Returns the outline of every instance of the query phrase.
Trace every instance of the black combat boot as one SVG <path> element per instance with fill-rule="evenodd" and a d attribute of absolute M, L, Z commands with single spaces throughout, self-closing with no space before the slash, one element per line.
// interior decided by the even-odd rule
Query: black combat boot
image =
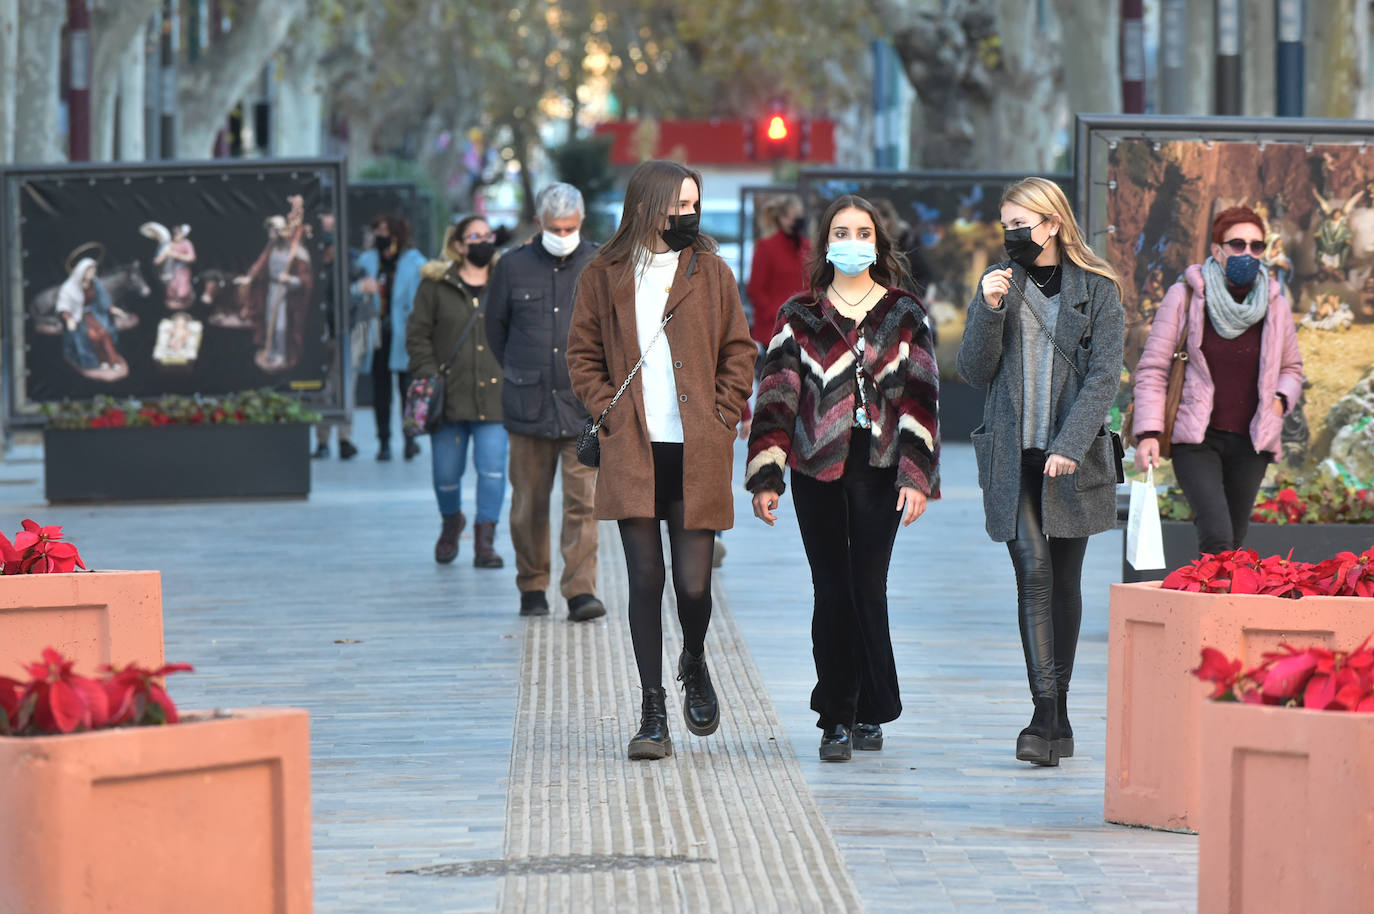
<path fill-rule="evenodd" d="M 683 713 L 688 730 L 699 737 L 713 734 L 719 726 L 719 703 L 704 658 L 694 656 L 684 649 L 679 660 L 677 680 L 683 683 Z"/>
<path fill-rule="evenodd" d="M 662 686 L 645 689 L 643 693 L 641 724 L 639 729 L 631 740 L 628 747 L 628 757 L 632 760 L 658 760 L 672 755 L 672 748 L 667 719 L 665 690 Z"/>

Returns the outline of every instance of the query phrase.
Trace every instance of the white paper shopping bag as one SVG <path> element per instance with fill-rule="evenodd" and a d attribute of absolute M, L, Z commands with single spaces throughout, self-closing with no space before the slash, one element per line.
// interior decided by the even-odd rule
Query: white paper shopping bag
<path fill-rule="evenodd" d="M 1157 495 L 1153 480 L 1153 468 L 1149 468 L 1145 481 L 1133 480 L 1131 484 L 1131 493 L 1126 536 L 1126 561 L 1138 571 L 1166 568 L 1164 553 Z"/>

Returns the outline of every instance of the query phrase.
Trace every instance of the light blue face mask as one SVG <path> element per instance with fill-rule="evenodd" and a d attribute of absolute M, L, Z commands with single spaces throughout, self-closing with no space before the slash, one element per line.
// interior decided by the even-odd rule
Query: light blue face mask
<path fill-rule="evenodd" d="M 841 272 L 850 277 L 858 276 L 876 262 L 876 249 L 874 243 L 850 239 L 831 242 L 827 250 L 826 259 Z"/>

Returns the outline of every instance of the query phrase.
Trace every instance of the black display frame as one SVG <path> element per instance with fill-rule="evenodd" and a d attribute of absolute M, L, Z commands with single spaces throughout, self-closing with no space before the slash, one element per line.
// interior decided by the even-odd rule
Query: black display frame
<path fill-rule="evenodd" d="M 315 172 L 321 183 L 333 188 L 333 213 L 336 225 L 347 225 L 347 182 L 346 159 L 331 157 L 248 160 L 188 160 L 129 163 L 117 162 L 0 166 L 0 298 L 0 360 L 4 381 L 5 431 L 41 427 L 47 421 L 40 410 L 44 402 L 25 398 L 26 387 L 18 382 L 26 363 L 24 326 L 26 306 L 24 292 L 22 223 L 19 204 L 23 181 L 48 181 L 114 180 L 128 177 L 219 180 L 224 175 L 286 175 L 293 178 L 300 172 Z M 282 390 L 329 418 L 344 417 L 353 409 L 353 394 L 346 377 L 328 378 L 319 390 Z M 347 256 L 334 256 L 334 301 L 330 302 L 335 327 L 341 328 L 340 346 L 348 345 L 346 317 Z M 147 392 L 136 395 L 142 399 L 155 399 L 169 392 Z"/>

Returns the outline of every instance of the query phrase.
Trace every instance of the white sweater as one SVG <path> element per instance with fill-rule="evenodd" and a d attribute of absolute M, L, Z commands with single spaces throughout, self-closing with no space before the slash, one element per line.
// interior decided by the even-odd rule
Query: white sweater
<path fill-rule="evenodd" d="M 637 332 L 640 353 L 646 355 L 640 373 L 648 431 L 651 442 L 682 443 L 683 433 L 672 356 L 666 330 L 650 350 L 649 347 L 663 319 L 669 291 L 677 269 L 679 254 L 674 252 L 653 255 L 647 266 L 637 271 L 635 297 Z"/>

